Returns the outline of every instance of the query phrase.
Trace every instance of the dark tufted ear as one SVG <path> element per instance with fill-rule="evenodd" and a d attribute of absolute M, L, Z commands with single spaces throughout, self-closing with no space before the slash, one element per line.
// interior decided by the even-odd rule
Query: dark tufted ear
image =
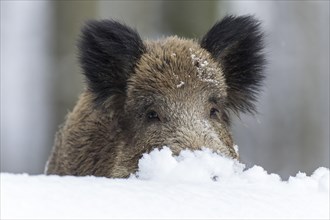
<path fill-rule="evenodd" d="M 250 112 L 255 112 L 255 102 L 264 78 L 263 70 L 265 65 L 265 61 L 263 51 L 263 34 L 260 29 L 260 22 L 255 19 L 251 16 L 241 16 L 237 17 L 233 16 L 227 16 L 219 22 L 215 24 L 201 40 L 201 47 L 209 51 L 215 60 L 219 62 L 223 70 L 228 88 L 228 104 L 231 109 L 235 111 Z"/>
<path fill-rule="evenodd" d="M 127 81 L 128 77 L 132 72 L 137 61 L 144 52 L 145 48 L 139 34 L 134 30 L 124 25 L 112 20 L 102 20 L 100 21 L 89 21 L 82 30 L 82 34 L 78 45 L 80 62 L 90 90 L 96 94 L 96 103 L 102 103 L 107 98 L 115 94 L 125 94 Z"/>

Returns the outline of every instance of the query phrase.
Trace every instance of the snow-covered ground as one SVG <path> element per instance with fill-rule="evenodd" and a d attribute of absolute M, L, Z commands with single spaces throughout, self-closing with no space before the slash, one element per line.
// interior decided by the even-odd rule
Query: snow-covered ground
<path fill-rule="evenodd" d="M 4 173 L 1 174 L 1 219 L 62 219 L 85 219 L 136 218 L 140 219 L 153 218 L 186 218 L 193 219 L 224 218 L 228 219 L 255 218 L 316 219 L 329 219 L 329 168 L 319 168 L 310 176 L 300 173 L 286 181 L 282 181 L 277 174 L 269 174 L 261 167 L 257 166 L 247 169 L 240 163 L 220 156 L 207 150 L 193 152 L 184 150 L 178 157 L 173 157 L 168 147 L 145 155 L 139 162 L 139 171 L 128 179 L 111 179 L 99 177 L 45 176 L 46 175 L 31 176 L 24 174 L 17 175 Z"/>

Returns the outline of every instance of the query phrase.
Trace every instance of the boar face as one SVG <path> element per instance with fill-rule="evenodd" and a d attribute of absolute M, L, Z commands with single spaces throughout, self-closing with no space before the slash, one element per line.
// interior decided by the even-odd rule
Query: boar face
<path fill-rule="evenodd" d="M 129 146 L 147 151 L 155 147 L 169 146 L 173 152 L 178 153 L 182 148 L 198 149 L 206 147 L 224 154 L 233 158 L 237 158 L 229 130 L 229 123 L 226 104 L 227 94 L 227 88 L 224 76 L 218 63 L 211 57 L 210 53 L 200 47 L 197 42 L 172 37 L 162 41 L 145 43 L 146 50 L 136 65 L 134 74 L 129 77 L 127 84 L 127 94 L 123 114 L 122 129 L 126 131 L 130 141 Z"/>

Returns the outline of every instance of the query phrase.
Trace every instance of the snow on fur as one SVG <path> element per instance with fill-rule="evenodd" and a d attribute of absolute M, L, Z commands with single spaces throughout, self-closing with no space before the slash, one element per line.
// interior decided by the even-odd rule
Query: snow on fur
<path fill-rule="evenodd" d="M 63 219 L 86 219 L 133 218 L 137 219 L 156 218 L 196 218 L 200 219 L 211 218 L 273 218 L 293 219 L 301 218 L 312 219 L 329 218 L 329 168 L 319 168 L 310 176 L 300 172 L 294 177 L 290 177 L 288 181 L 282 181 L 277 174 L 268 174 L 261 166 L 255 166 L 249 169 L 237 161 L 223 157 L 206 149 L 199 151 L 182 151 L 179 156 L 172 156 L 172 152 L 167 147 L 144 155 L 139 162 L 139 170 L 128 179 L 111 179 L 100 177 L 44 176 L 46 175 L 31 176 L 24 174 L 17 175 L 4 173 L 1 174 L 1 219 Z"/>

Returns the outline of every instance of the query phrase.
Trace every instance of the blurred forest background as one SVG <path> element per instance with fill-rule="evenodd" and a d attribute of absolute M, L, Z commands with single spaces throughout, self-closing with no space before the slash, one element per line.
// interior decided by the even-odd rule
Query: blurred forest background
<path fill-rule="evenodd" d="M 277 172 L 284 178 L 295 174 L 300 170 L 309 174 L 320 166 L 329 167 L 329 1 L 107 1 L 1 1 L 1 172 L 5 172 L 38 174 L 42 173 L 53 143 L 54 135 L 58 127 L 63 122 L 67 112 L 71 110 L 84 86 L 80 68 L 76 56 L 76 42 L 81 27 L 86 20 L 110 18 L 117 19 L 137 29 L 143 38 L 153 39 L 174 34 L 182 37 L 199 38 L 218 20 L 227 14 L 243 15 L 252 13 L 263 22 L 263 27 L 267 35 L 267 53 L 268 63 L 266 84 L 258 106 L 258 116 L 242 115 L 241 119 L 234 119 L 233 133 L 240 150 L 241 160 L 249 166 L 256 164 L 260 165 L 270 172 Z"/>

